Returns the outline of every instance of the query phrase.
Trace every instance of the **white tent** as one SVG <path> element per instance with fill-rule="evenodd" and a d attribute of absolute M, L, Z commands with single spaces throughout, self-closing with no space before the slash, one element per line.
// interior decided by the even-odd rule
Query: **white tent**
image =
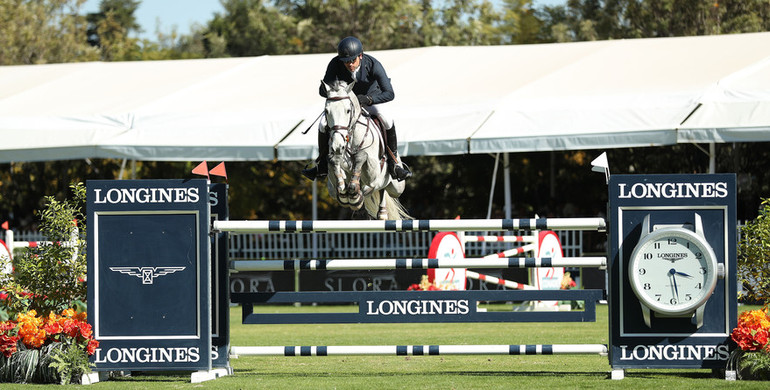
<path fill-rule="evenodd" d="M 770 141 L 770 33 L 509 46 L 435 47 L 370 52 L 384 64 L 394 84 L 396 98 L 388 108 L 397 125 L 402 156 L 608 148 L 673 144 L 680 142 Z M 331 54 L 218 59 L 7 66 L 0 67 L 0 162 L 105 157 L 163 161 L 305 160 L 316 156 L 316 136 L 302 133 L 320 113 L 324 102 L 316 90 Z"/>

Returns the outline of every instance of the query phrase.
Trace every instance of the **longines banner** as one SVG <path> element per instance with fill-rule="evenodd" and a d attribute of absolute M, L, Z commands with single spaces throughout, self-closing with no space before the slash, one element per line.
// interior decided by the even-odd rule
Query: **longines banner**
<path fill-rule="evenodd" d="M 88 317 L 100 346 L 90 360 L 97 370 L 210 370 L 212 364 L 211 353 L 210 264 L 208 227 L 210 215 L 207 180 L 159 180 L 91 181 L 87 183 L 88 236 Z"/>

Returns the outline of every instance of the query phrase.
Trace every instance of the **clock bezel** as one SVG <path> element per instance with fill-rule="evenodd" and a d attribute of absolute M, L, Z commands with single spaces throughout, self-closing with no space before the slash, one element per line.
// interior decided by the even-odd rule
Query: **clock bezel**
<path fill-rule="evenodd" d="M 704 237 L 690 230 L 680 227 L 665 227 L 653 231 L 641 238 L 633 250 L 629 261 L 628 276 L 631 287 L 640 302 L 656 313 L 672 316 L 689 314 L 706 303 L 713 293 L 717 283 L 717 262 L 715 253 Z M 661 304 L 645 293 L 639 287 L 639 281 L 636 264 L 641 260 L 640 252 L 645 245 L 651 242 L 672 237 L 684 238 L 695 244 L 701 251 L 708 267 L 708 277 L 704 282 L 704 289 L 698 298 L 684 304 L 679 304 L 675 306 Z"/>

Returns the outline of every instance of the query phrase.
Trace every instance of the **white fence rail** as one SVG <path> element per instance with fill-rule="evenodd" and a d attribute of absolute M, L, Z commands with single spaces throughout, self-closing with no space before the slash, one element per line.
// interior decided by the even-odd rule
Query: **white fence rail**
<path fill-rule="evenodd" d="M 307 234 L 285 233 L 258 233 L 231 235 L 229 247 L 231 259 L 287 259 L 310 258 L 360 258 L 425 257 L 436 233 L 428 231 L 408 232 L 338 233 L 319 233 Z M 583 231 L 557 231 L 565 257 L 583 257 Z M 513 243 L 484 241 L 486 242 L 466 242 L 466 256 L 471 257 L 479 257 L 511 248 Z M 14 231 L 15 241 L 41 241 L 45 239 L 38 231 Z M 527 235 L 527 231 L 511 232 L 504 231 L 496 232 L 467 232 L 468 235 Z"/>

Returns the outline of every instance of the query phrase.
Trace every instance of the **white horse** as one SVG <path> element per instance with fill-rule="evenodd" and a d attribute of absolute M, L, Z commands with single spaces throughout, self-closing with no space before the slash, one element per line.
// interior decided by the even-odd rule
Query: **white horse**
<path fill-rule="evenodd" d="M 371 217 L 383 220 L 392 219 L 412 219 L 397 199 L 404 192 L 405 182 L 391 179 L 385 156 L 385 145 L 379 128 L 372 119 L 362 114 L 362 109 L 356 96 L 352 91 L 354 83 L 348 84 L 343 81 L 337 81 L 331 85 L 324 83 L 327 94 L 325 112 L 329 133 L 329 171 L 327 185 L 331 197 L 336 197 L 340 204 L 359 211 L 363 206 Z"/>

